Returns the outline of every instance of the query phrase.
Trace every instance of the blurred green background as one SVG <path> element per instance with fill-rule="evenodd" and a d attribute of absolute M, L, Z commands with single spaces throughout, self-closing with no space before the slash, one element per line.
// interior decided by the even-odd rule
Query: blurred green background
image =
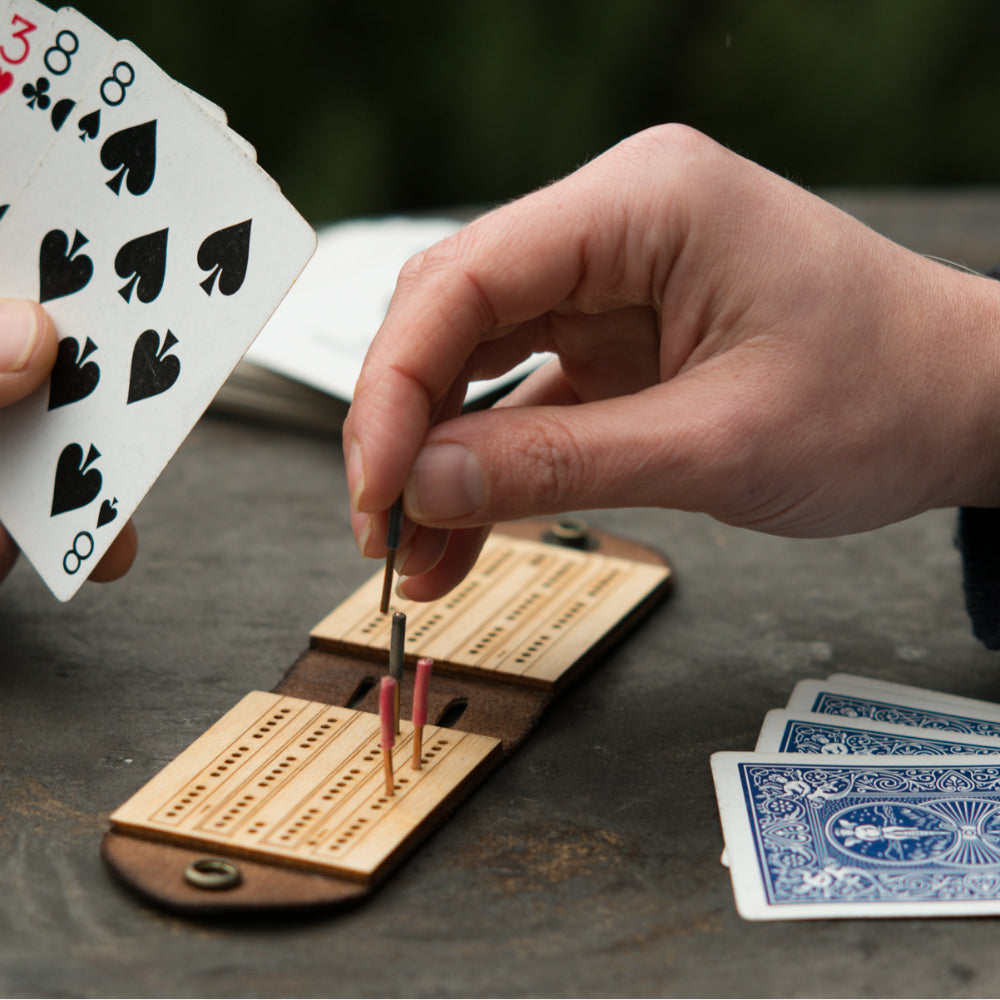
<path fill-rule="evenodd" d="M 111 34 L 132 39 L 171 75 L 227 109 L 231 125 L 257 147 L 260 161 L 304 215 L 316 224 L 351 216 L 496 203 L 560 177 L 633 131 L 672 119 L 694 125 L 735 150 L 807 186 L 995 184 L 1000 176 L 1000 133 L 996 120 L 1000 4 L 986 0 L 478 0 L 363 3 L 304 0 L 80 0 L 75 5 Z"/>

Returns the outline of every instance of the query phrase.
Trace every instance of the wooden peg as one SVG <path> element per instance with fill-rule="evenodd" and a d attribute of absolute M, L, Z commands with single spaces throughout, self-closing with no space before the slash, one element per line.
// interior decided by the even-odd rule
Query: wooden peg
<path fill-rule="evenodd" d="M 421 769 L 423 731 L 426 723 L 428 686 L 433 663 L 432 658 L 420 658 L 417 663 L 413 702 L 413 714 L 414 736 L 412 765 L 415 770 Z"/>
<path fill-rule="evenodd" d="M 380 613 L 386 614 L 388 610 L 393 578 L 395 559 L 400 540 L 402 523 L 402 498 L 400 497 L 391 507 L 388 516 L 386 543 L 387 552 L 384 572 L 380 605 Z"/>
<path fill-rule="evenodd" d="M 398 686 L 394 678 L 385 675 L 381 680 L 380 697 L 381 747 L 383 756 L 385 779 L 385 796 L 394 796 L 394 777 L 392 755 L 392 750 L 395 741 L 394 710 L 394 705 L 398 696 Z"/>

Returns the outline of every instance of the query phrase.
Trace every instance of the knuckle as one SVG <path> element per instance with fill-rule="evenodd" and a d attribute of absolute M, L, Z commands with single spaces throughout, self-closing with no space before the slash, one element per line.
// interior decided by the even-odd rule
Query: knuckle
<path fill-rule="evenodd" d="M 567 430 L 552 420 L 542 419 L 535 424 L 526 439 L 521 455 L 527 474 L 522 477 L 525 507 L 540 514 L 560 512 L 576 506 L 574 499 L 580 495 L 584 464 L 578 444 Z"/>
<path fill-rule="evenodd" d="M 668 123 L 651 127 L 628 138 L 621 144 L 621 148 L 634 156 L 659 159 L 665 157 L 678 158 L 707 156 L 720 147 L 703 133 L 689 126 L 678 123 Z"/>
<path fill-rule="evenodd" d="M 454 264 L 456 243 L 454 236 L 450 236 L 413 255 L 405 261 L 400 270 L 397 281 L 400 287 L 406 287 L 448 270 Z"/>
<path fill-rule="evenodd" d="M 421 294 L 441 302 L 452 301 L 457 293 L 460 300 L 470 308 L 476 328 L 484 330 L 492 328 L 496 323 L 496 315 L 482 276 L 475 265 L 474 240 L 470 234 L 470 227 L 466 227 L 411 257 L 403 265 L 397 278 L 397 293 L 406 296 L 419 288 Z"/>
<path fill-rule="evenodd" d="M 426 273 L 428 266 L 430 250 L 424 250 L 408 258 L 402 266 L 397 277 L 397 287 L 401 290 L 405 290 L 418 282 Z"/>

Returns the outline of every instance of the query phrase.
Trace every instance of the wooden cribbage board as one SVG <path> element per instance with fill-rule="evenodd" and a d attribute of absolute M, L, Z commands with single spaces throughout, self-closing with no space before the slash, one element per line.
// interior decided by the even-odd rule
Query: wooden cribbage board
<path fill-rule="evenodd" d="M 365 882 L 372 881 L 421 824 L 499 750 L 497 739 L 425 726 L 420 770 L 412 767 L 413 726 L 405 720 L 391 752 L 395 766 L 393 795 L 386 795 L 378 715 L 262 692 L 252 692 L 110 817 L 115 828 L 244 856 L 271 859 L 297 867 L 328 872 Z"/>
<path fill-rule="evenodd" d="M 346 904 L 364 898 L 526 738 L 569 679 L 594 660 L 667 594 L 673 578 L 667 562 L 652 549 L 599 532 L 590 532 L 585 550 L 563 548 L 543 541 L 552 522 L 509 523 L 494 533 L 465 583 L 440 601 L 421 604 L 395 600 L 390 610 L 407 613 L 407 668 L 420 656 L 434 657 L 421 770 L 412 768 L 412 669 L 405 670 L 400 692 L 402 729 L 393 752 L 395 783 L 392 796 L 385 793 L 378 718 L 378 677 L 386 672 L 391 614 L 379 615 L 380 572 L 316 626 L 306 649 L 271 694 L 253 691 L 113 814 L 101 848 L 105 860 L 129 885 L 160 904 L 184 912 L 223 914 Z M 240 884 L 214 893 L 185 882 L 185 867 L 208 856 L 230 860 L 240 867 Z"/>
<path fill-rule="evenodd" d="M 435 659 L 435 669 L 460 673 L 486 673 L 544 688 L 556 687 L 577 662 L 630 611 L 666 580 L 670 571 L 664 566 L 498 534 L 490 536 L 471 574 L 445 598 L 429 604 L 397 600 L 391 610 L 407 614 L 406 651 L 411 662 L 422 656 Z M 388 655 L 392 615 L 377 613 L 383 574 L 378 573 L 314 628 L 310 636 L 315 647 L 377 659 Z"/>

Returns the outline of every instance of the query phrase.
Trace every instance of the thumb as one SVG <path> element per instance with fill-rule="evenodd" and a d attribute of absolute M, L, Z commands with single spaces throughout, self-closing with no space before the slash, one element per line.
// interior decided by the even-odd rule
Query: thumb
<path fill-rule="evenodd" d="M 57 336 L 53 324 L 44 309 L 36 303 L 10 299 L 0 299 L 0 407 L 11 405 L 34 391 L 48 376 L 55 361 L 58 348 Z"/>
<path fill-rule="evenodd" d="M 591 508 L 655 506 L 708 510 L 725 507 L 732 498 L 734 461 L 739 459 L 730 404 L 697 378 L 682 377 L 627 396 L 576 405 L 501 408 L 468 414 L 432 428 L 414 464 L 404 492 L 407 515 L 421 524 L 455 528 Z"/>

